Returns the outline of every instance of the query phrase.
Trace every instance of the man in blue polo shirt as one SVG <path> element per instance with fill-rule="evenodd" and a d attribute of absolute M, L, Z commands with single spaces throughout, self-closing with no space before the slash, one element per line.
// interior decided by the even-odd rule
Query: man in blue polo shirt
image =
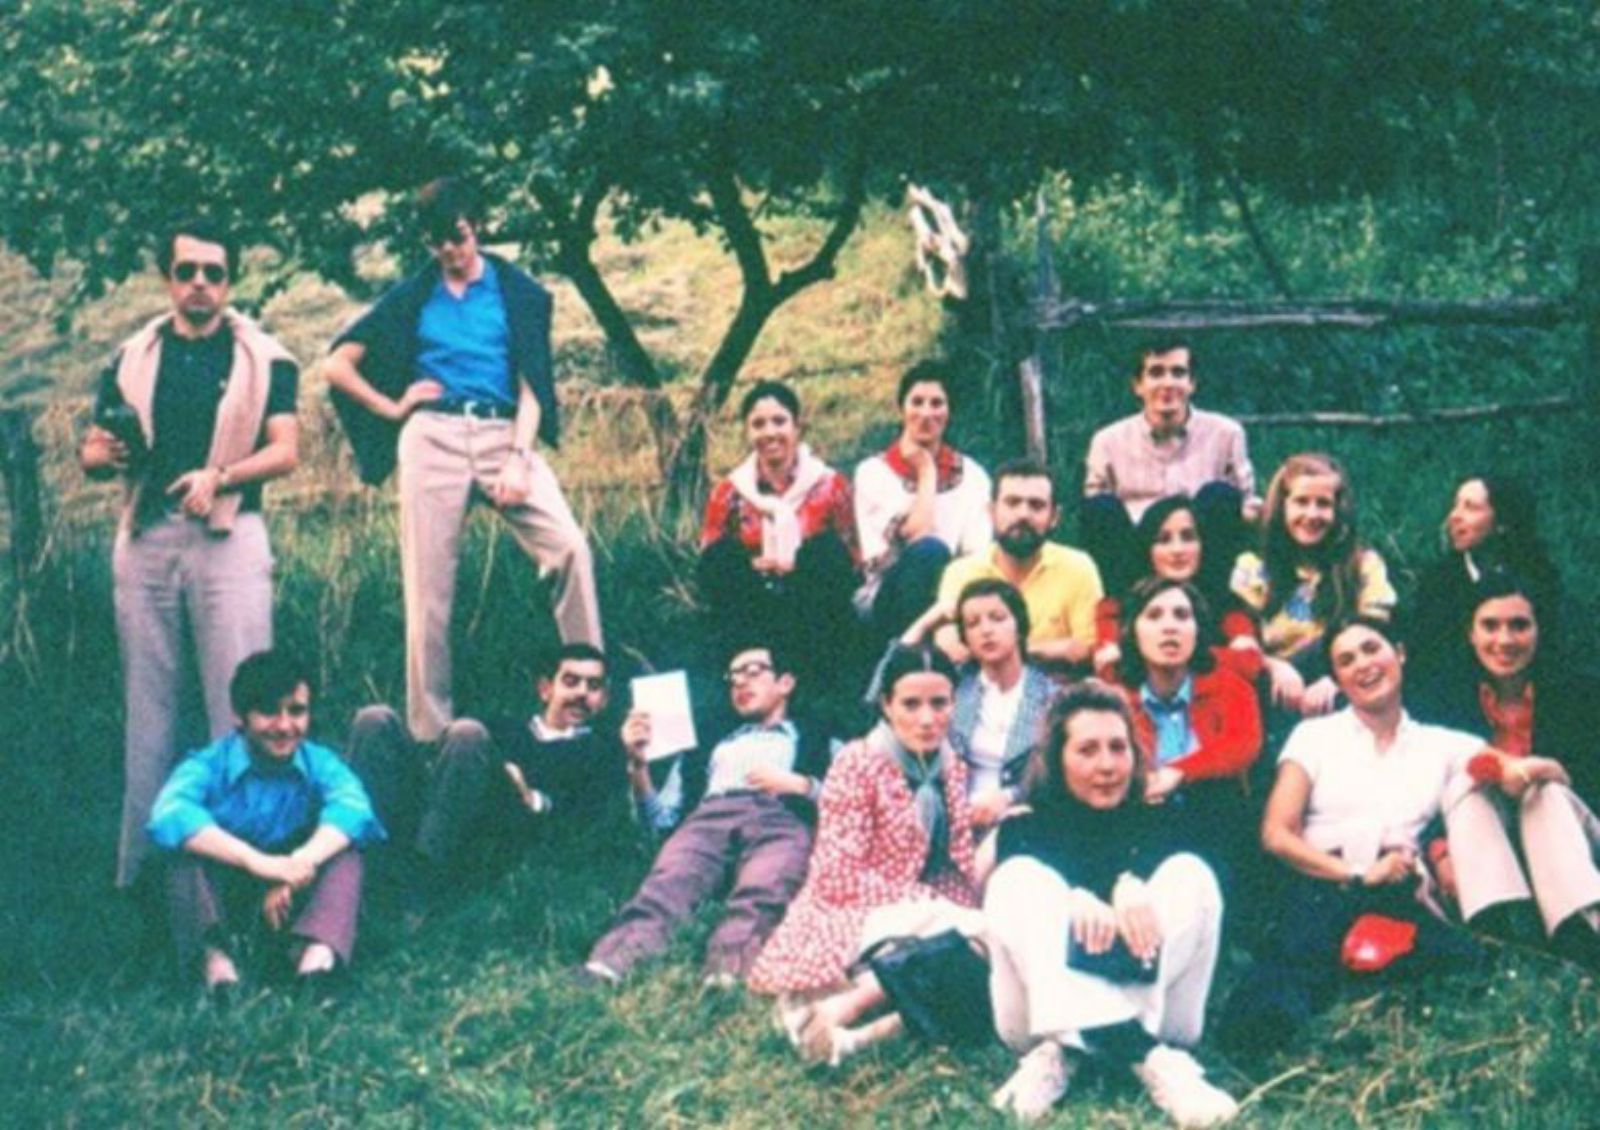
<path fill-rule="evenodd" d="M 434 265 L 396 286 L 336 340 L 325 370 L 365 481 L 378 484 L 398 465 L 402 570 L 406 620 L 407 723 L 414 738 L 433 742 L 454 717 L 449 636 L 461 531 L 473 499 L 483 497 L 507 520 L 519 544 L 554 581 L 553 611 L 563 643 L 603 644 L 590 551 L 552 470 L 535 448 L 536 435 L 553 446 L 558 438 L 557 406 L 550 367 L 550 295 L 528 275 L 479 247 L 481 213 L 475 194 L 465 183 L 448 177 L 428 184 L 418 196 L 419 221 Z"/>

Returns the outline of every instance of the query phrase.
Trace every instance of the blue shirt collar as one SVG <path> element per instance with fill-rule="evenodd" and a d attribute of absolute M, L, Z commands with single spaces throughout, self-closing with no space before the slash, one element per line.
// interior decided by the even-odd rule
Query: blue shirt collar
<path fill-rule="evenodd" d="M 1172 714 L 1180 710 L 1187 712 L 1192 703 L 1193 687 L 1193 675 L 1187 676 L 1174 695 L 1169 699 L 1164 699 L 1154 694 L 1148 681 L 1141 688 L 1140 693 L 1141 701 L 1148 712 L 1155 713 Z"/>
<path fill-rule="evenodd" d="M 731 738 L 751 734 L 770 732 L 779 734 L 788 738 L 793 741 L 798 741 L 798 730 L 792 719 L 786 719 L 771 725 L 760 722 L 746 722 L 736 727 L 727 737 Z"/>

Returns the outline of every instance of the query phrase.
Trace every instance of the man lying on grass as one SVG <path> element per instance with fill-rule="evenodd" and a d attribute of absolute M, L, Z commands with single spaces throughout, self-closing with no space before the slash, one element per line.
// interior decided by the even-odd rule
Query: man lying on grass
<path fill-rule="evenodd" d="M 534 839 L 556 829 L 589 829 L 613 816 L 621 823 L 628 793 L 623 755 L 614 732 L 603 733 L 592 725 L 609 701 L 606 655 L 590 644 L 569 642 L 540 661 L 536 684 L 539 706 L 537 714 L 485 723 L 467 717 L 447 723 L 437 742 L 412 742 L 400 715 L 389 705 L 370 705 L 358 712 L 351 730 L 348 756 L 370 791 L 382 820 L 391 831 L 393 860 L 403 889 L 407 927 L 416 930 L 450 894 L 497 874 L 523 854 Z"/>
<path fill-rule="evenodd" d="M 819 728 L 800 725 L 789 716 L 797 681 L 785 653 L 770 645 L 742 649 L 733 656 L 726 674 L 736 723 L 711 749 L 683 754 L 659 792 L 654 788 L 645 754 L 652 733 L 649 715 L 635 710 L 628 718 L 621 733 L 629 756 L 629 775 L 641 818 L 660 833 L 677 828 L 663 846 L 647 878 L 591 952 L 583 971 L 593 980 L 616 983 L 638 962 L 667 950 L 672 931 L 718 890 L 727 889 L 724 913 L 706 945 L 705 970 L 707 984 L 729 985 L 745 975 L 804 879 L 811 850 L 816 801 L 827 766 L 828 738 Z"/>
<path fill-rule="evenodd" d="M 158 794 L 146 829 L 153 843 L 167 851 L 166 872 L 173 938 L 182 972 L 201 971 L 208 995 L 222 1002 L 241 979 L 234 953 L 239 936 L 259 928 L 285 948 L 301 979 L 325 989 L 331 975 L 350 961 L 355 939 L 363 872 L 360 847 L 385 836 L 361 782 L 335 751 L 305 740 L 311 715 L 311 689 L 300 662 L 282 652 L 264 651 L 243 660 L 231 680 L 230 693 L 239 728 L 181 761 Z"/>

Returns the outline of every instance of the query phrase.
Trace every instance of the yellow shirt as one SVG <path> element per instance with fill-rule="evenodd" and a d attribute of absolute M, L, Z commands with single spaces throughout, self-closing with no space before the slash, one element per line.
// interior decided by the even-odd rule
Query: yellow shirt
<path fill-rule="evenodd" d="M 1096 562 L 1084 552 L 1048 541 L 1042 548 L 1038 562 L 1019 586 L 1031 623 L 1029 642 L 1037 643 L 1071 638 L 1092 647 L 1095 642 L 1095 610 L 1104 593 Z M 942 575 L 938 596 L 939 603 L 953 610 L 964 586 L 978 579 L 1008 579 L 998 566 L 999 546 L 995 546 L 951 561 Z"/>

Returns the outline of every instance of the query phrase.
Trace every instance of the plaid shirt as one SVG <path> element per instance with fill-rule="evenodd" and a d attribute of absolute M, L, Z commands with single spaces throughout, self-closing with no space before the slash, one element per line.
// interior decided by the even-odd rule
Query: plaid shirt
<path fill-rule="evenodd" d="M 1218 480 L 1235 486 L 1247 500 L 1255 495 L 1255 474 L 1249 459 L 1244 429 L 1238 422 L 1224 415 L 1193 409 L 1185 426 L 1158 442 L 1143 414 L 1135 414 L 1098 430 L 1092 439 L 1086 460 L 1085 495 L 1112 494 L 1123 502 L 1135 522 L 1151 503 L 1172 494 L 1195 494 L 1206 484 Z"/>

